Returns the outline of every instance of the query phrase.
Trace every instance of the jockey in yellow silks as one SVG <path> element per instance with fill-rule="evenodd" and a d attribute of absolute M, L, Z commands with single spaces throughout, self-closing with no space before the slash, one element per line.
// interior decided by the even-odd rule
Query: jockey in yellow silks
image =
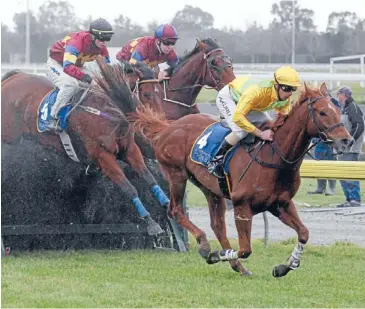
<path fill-rule="evenodd" d="M 249 133 L 267 141 L 272 141 L 274 133 L 270 130 L 261 131 L 257 126 L 266 121 L 271 119 L 267 111 L 273 109 L 277 112 L 283 114 L 288 114 L 291 108 L 291 97 L 293 92 L 297 90 L 297 87 L 301 86 L 300 77 L 297 71 L 289 66 L 283 66 L 276 70 L 272 80 L 257 81 L 248 76 L 242 76 L 238 77 L 219 91 L 216 101 L 217 107 L 223 117 L 227 120 L 228 124 L 232 130 L 230 134 L 226 136 L 219 148 L 215 156 L 208 165 L 208 171 L 218 177 L 222 177 L 223 161 L 225 154 L 235 145 Z"/>

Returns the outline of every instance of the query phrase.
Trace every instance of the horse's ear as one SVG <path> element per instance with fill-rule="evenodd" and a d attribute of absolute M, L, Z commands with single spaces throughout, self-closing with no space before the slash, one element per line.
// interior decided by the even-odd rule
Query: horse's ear
<path fill-rule="evenodd" d="M 134 71 L 138 76 L 140 78 L 144 77 L 143 76 L 142 70 L 141 72 L 138 68 L 133 68 Z"/>
<path fill-rule="evenodd" d="M 323 96 L 327 96 L 328 92 L 328 90 L 327 86 L 325 82 L 323 82 L 320 87 L 320 92 Z"/>
<path fill-rule="evenodd" d="M 313 95 L 313 92 L 311 88 L 309 87 L 308 86 L 306 82 L 304 82 L 304 88 L 307 95 Z"/>
<path fill-rule="evenodd" d="M 195 39 L 197 40 L 197 43 L 199 47 L 200 51 L 204 51 L 208 47 L 207 44 L 206 44 L 200 40 L 199 39 Z"/>

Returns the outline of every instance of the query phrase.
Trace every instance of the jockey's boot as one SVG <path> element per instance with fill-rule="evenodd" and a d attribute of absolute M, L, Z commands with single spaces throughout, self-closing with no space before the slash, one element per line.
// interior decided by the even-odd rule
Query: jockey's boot
<path fill-rule="evenodd" d="M 59 123 L 59 120 L 56 118 L 51 118 L 51 119 L 47 127 L 48 130 L 51 131 L 52 131 L 56 133 L 62 132 L 62 129 L 58 123 Z"/>
<path fill-rule="evenodd" d="M 230 144 L 224 139 L 219 148 L 216 154 L 213 159 L 209 162 L 207 168 L 208 172 L 219 178 L 224 178 L 223 162 L 226 154 L 233 146 Z"/>

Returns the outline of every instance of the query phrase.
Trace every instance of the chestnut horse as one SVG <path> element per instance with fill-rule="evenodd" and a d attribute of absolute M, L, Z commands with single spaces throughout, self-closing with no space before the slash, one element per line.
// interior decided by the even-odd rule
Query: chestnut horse
<path fill-rule="evenodd" d="M 163 82 L 164 94 L 163 109 L 167 119 L 172 120 L 178 119 L 186 115 L 200 113 L 196 105 L 196 99 L 203 86 L 208 86 L 219 91 L 224 86 L 233 80 L 235 77 L 231 60 L 226 54 L 218 42 L 211 38 L 197 40 L 196 46 L 189 52 L 180 59 L 180 63 L 173 71 L 169 80 Z"/>
<path fill-rule="evenodd" d="M 107 65 L 99 59 L 98 63 L 102 76 L 95 78 L 98 85 L 93 85 L 80 106 L 73 111 L 68 118 L 68 132 L 80 157 L 81 163 L 88 167 L 93 164 L 115 183 L 120 187 L 122 194 L 130 198 L 139 214 L 147 223 L 147 230 L 150 235 L 155 235 L 162 232 L 161 228 L 153 219 L 142 203 L 135 188 L 125 176 L 117 161 L 117 158 L 124 159 L 140 177 L 146 181 L 161 205 L 166 207 L 169 201 L 164 193 L 145 164 L 140 150 L 134 140 L 134 130 L 124 115 L 134 111 L 137 105 L 137 101 L 133 96 L 123 74 L 118 68 Z M 38 106 L 47 93 L 53 89 L 52 85 L 45 77 L 14 71 L 7 73 L 2 79 L 1 92 L 2 143 L 15 144 L 23 137 L 35 140 L 45 147 L 53 149 L 61 154 L 65 155 L 59 136 L 52 132 L 39 133 L 37 129 Z M 139 81 L 138 88 L 141 100 L 147 105 L 161 112 L 161 87 L 155 78 L 155 72 L 143 64 L 136 64 L 128 76 L 132 82 Z M 94 112 L 99 110 L 99 115 Z"/>
<path fill-rule="evenodd" d="M 210 264 L 222 261 L 229 261 L 233 269 L 244 275 L 248 275 L 252 273 L 242 266 L 238 259 L 248 258 L 251 253 L 251 230 L 253 216 L 267 210 L 297 232 L 298 242 L 286 264 L 277 265 L 272 272 L 275 277 L 285 276 L 290 270 L 299 267 L 301 255 L 309 237 L 309 232 L 299 217 L 292 199 L 300 187 L 300 176 L 299 167 L 307 150 L 312 137 L 330 138 L 339 152 L 343 152 L 354 142 L 340 121 L 340 114 L 327 96 L 327 88 L 323 83 L 320 89 L 312 89 L 306 86 L 288 116 L 280 115 L 274 123 L 270 122 L 265 125 L 275 132 L 274 141 L 270 143 L 256 142 L 257 147 L 250 154 L 240 145 L 228 165 L 231 192 L 230 196 L 234 206 L 234 215 L 239 241 L 239 250 L 233 251 L 226 234 L 224 199 L 216 177 L 208 173 L 205 167 L 193 162 L 190 157 L 194 143 L 206 128 L 215 122 L 208 116 L 199 114 L 186 116 L 170 124 L 148 109 L 138 110 L 134 118 L 136 131 L 141 132 L 154 146 L 157 159 L 161 166 L 170 187 L 170 202 L 168 214 L 196 238 L 200 255 Z M 222 251 L 211 252 L 206 233 L 193 224 L 183 213 L 183 198 L 188 178 L 200 188 L 208 202 L 212 228 L 223 249 Z M 239 180 L 244 173 L 244 179 Z"/>

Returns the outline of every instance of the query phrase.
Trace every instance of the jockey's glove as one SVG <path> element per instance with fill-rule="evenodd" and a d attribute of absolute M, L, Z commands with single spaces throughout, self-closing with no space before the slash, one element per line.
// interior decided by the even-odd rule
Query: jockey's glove
<path fill-rule="evenodd" d="M 80 80 L 83 82 L 90 84 L 92 81 L 92 77 L 90 75 L 86 74 L 84 74 L 82 78 Z"/>

